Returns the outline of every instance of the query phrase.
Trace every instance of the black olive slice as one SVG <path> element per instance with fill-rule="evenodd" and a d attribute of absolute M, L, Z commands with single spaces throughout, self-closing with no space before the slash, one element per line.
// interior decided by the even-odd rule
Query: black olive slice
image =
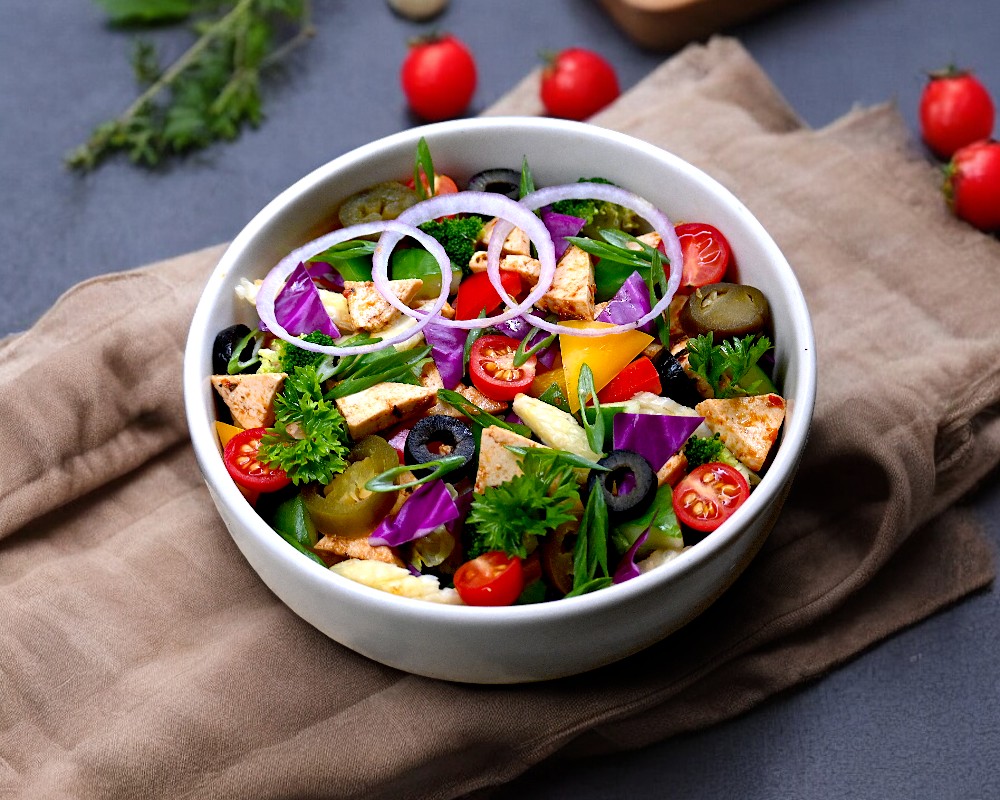
<path fill-rule="evenodd" d="M 467 186 L 467 190 L 502 194 L 514 200 L 518 200 L 520 191 L 520 173 L 508 168 L 492 168 L 478 173 L 470 178 Z"/>
<path fill-rule="evenodd" d="M 661 384 L 662 394 L 681 404 L 692 408 L 704 399 L 699 393 L 693 380 L 688 376 L 680 362 L 674 355 L 664 348 L 656 357 L 654 362 Z"/>
<path fill-rule="evenodd" d="M 459 475 L 468 470 L 475 455 L 475 439 L 469 426 L 460 420 L 446 415 L 431 415 L 418 420 L 411 429 L 406 439 L 404 447 L 404 459 L 406 464 L 417 465 L 438 459 L 446 455 L 459 455 L 465 458 L 465 463 L 451 475 Z"/>
<path fill-rule="evenodd" d="M 657 487 L 657 480 L 655 472 L 647 460 L 639 454 L 631 450 L 619 449 L 613 451 L 598 461 L 600 465 L 607 467 L 608 471 L 591 470 L 587 483 L 588 493 L 600 488 L 603 492 L 610 519 L 617 520 L 631 519 L 639 515 L 648 508 L 654 498 Z"/>
<path fill-rule="evenodd" d="M 760 289 L 743 284 L 717 283 L 697 288 L 680 311 L 679 320 L 685 332 L 691 337 L 712 331 L 718 339 L 763 332 L 770 322 L 769 304 Z"/>
<path fill-rule="evenodd" d="M 213 374 L 223 375 L 228 373 L 228 365 L 236 347 L 244 337 L 250 333 L 250 328 L 242 324 L 236 324 L 223 329 L 216 335 L 213 345 L 212 358 Z M 242 360 L 248 360 L 252 357 L 253 345 L 252 341 L 243 349 Z"/>

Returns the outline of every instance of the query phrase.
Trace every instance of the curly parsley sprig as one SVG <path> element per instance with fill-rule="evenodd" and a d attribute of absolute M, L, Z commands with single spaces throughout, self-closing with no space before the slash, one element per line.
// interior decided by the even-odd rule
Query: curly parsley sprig
<path fill-rule="evenodd" d="M 564 460 L 528 449 L 521 463 L 522 474 L 498 486 L 486 488 L 484 492 L 475 496 L 466 524 L 471 531 L 467 549 L 469 559 L 490 551 L 502 551 L 511 556 L 527 557 L 526 542 L 528 537 L 541 537 L 576 518 L 573 512 L 579 501 L 579 490 L 573 466 Z"/>
<path fill-rule="evenodd" d="M 99 0 L 115 25 L 156 24 L 184 19 L 190 21 L 199 38 L 165 70 L 160 69 L 158 54 L 150 43 L 139 39 L 134 45 L 132 66 L 139 84 L 147 88 L 118 116 L 97 126 L 86 141 L 66 156 L 67 166 L 89 172 L 114 151 L 124 151 L 133 162 L 152 167 L 167 156 L 203 148 L 217 141 L 235 139 L 246 124 L 256 127 L 262 119 L 260 73 L 290 50 L 315 33 L 309 21 L 309 0 L 181 0 L 156 2 L 129 0 Z M 290 22 L 297 26 L 297 33 L 280 45 L 276 45 L 280 28 Z"/>
<path fill-rule="evenodd" d="M 772 390 L 770 382 L 764 375 L 756 381 L 761 385 L 745 385 L 746 379 L 762 356 L 773 346 L 768 336 L 750 334 L 741 338 L 728 339 L 715 346 L 712 332 L 688 339 L 686 346 L 690 368 L 709 384 L 717 398 L 726 398 L 750 395 Z"/>
<path fill-rule="evenodd" d="M 260 441 L 259 456 L 261 461 L 282 468 L 296 485 L 312 482 L 328 483 L 348 466 L 347 456 L 350 450 L 344 419 L 331 398 L 325 396 L 315 366 L 298 368 L 286 377 L 282 391 L 275 401 L 276 421 Z"/>

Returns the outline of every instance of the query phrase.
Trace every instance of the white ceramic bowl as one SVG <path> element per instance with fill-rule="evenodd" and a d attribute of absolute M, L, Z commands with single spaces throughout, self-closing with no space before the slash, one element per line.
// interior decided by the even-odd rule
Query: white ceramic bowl
<path fill-rule="evenodd" d="M 210 277 L 192 320 L 184 361 L 184 396 L 193 446 L 211 494 L 236 544 L 267 586 L 299 616 L 341 644 L 386 665 L 425 676 L 473 683 L 506 683 L 536 681 L 580 673 L 623 658 L 661 640 L 700 613 L 733 582 L 762 544 L 783 501 L 806 441 L 814 401 L 815 365 L 812 328 L 806 304 L 792 269 L 768 234 L 742 203 L 717 182 L 676 156 L 628 136 L 585 124 L 538 118 L 486 118 L 441 123 L 405 131 L 359 148 L 333 160 L 304 177 L 273 200 L 237 236 Z M 214 406 L 210 383 L 212 342 L 218 329 L 236 322 L 256 322 L 235 299 L 233 288 L 241 277 L 260 278 L 294 247 L 324 232 L 340 201 L 364 187 L 410 174 L 419 137 L 426 137 L 438 170 L 462 181 L 481 169 L 504 165 L 517 169 L 526 155 L 538 187 L 570 182 L 582 176 L 603 176 L 652 201 L 673 220 L 700 220 L 722 229 L 733 247 L 741 281 L 758 286 L 769 299 L 774 317 L 777 381 L 787 401 L 787 415 L 773 464 L 750 497 L 719 530 L 665 565 L 625 583 L 584 596 L 536 605 L 493 608 L 442 605 L 394 596 L 335 575 L 288 546 L 250 507 L 225 471 L 213 426 Z"/>

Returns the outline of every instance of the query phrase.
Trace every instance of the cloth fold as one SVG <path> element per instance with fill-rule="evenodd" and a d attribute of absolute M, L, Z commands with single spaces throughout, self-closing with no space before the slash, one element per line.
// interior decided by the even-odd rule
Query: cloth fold
<path fill-rule="evenodd" d="M 181 401 L 180 360 L 190 315 L 219 247 L 85 283 L 72 290 L 30 331 L 0 342 L 0 401 L 7 414 L 1 437 L 7 454 L 0 492 L 0 606 L 7 632 L 0 682 L 0 785 L 23 797 L 282 797 L 449 798 L 490 789 L 556 752 L 586 754 L 639 746 L 730 718 L 853 657 L 872 644 L 990 583 L 994 557 L 974 518 L 954 504 L 999 463 L 1000 337 L 992 324 L 1000 290 L 988 277 L 1000 270 L 1000 243 L 951 218 L 939 197 L 936 172 L 918 152 L 892 106 L 855 110 L 823 130 L 808 130 L 737 41 L 719 37 L 672 57 L 592 121 L 670 149 L 713 175 L 742 199 L 781 245 L 798 276 L 814 317 L 820 376 L 814 427 L 798 476 L 765 547 L 728 592 L 694 622 L 654 647 L 594 673 L 544 684 L 506 687 L 452 685 L 400 673 L 369 661 L 325 638 L 282 606 L 246 565 L 214 511 L 188 445 Z M 537 113 L 537 72 L 494 107 L 490 113 Z"/>

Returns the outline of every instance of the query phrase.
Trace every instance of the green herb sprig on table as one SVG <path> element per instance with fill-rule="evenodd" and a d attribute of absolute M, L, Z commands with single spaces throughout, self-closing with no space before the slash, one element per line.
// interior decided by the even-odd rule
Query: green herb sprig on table
<path fill-rule="evenodd" d="M 197 35 L 196 41 L 166 69 L 161 69 L 157 52 L 149 41 L 135 41 L 131 67 L 144 90 L 120 115 L 97 126 L 86 141 L 66 156 L 67 166 L 84 171 L 92 170 L 114 152 L 125 152 L 133 162 L 151 167 L 160 163 L 165 157 L 203 148 L 215 142 L 234 139 L 247 124 L 256 127 L 263 117 L 260 73 L 314 33 L 309 16 L 309 0 L 97 0 L 106 11 L 112 24 L 124 26 L 157 25 L 181 21 L 189 23 Z M 291 24 L 297 30 L 279 43 L 281 30 Z"/>

